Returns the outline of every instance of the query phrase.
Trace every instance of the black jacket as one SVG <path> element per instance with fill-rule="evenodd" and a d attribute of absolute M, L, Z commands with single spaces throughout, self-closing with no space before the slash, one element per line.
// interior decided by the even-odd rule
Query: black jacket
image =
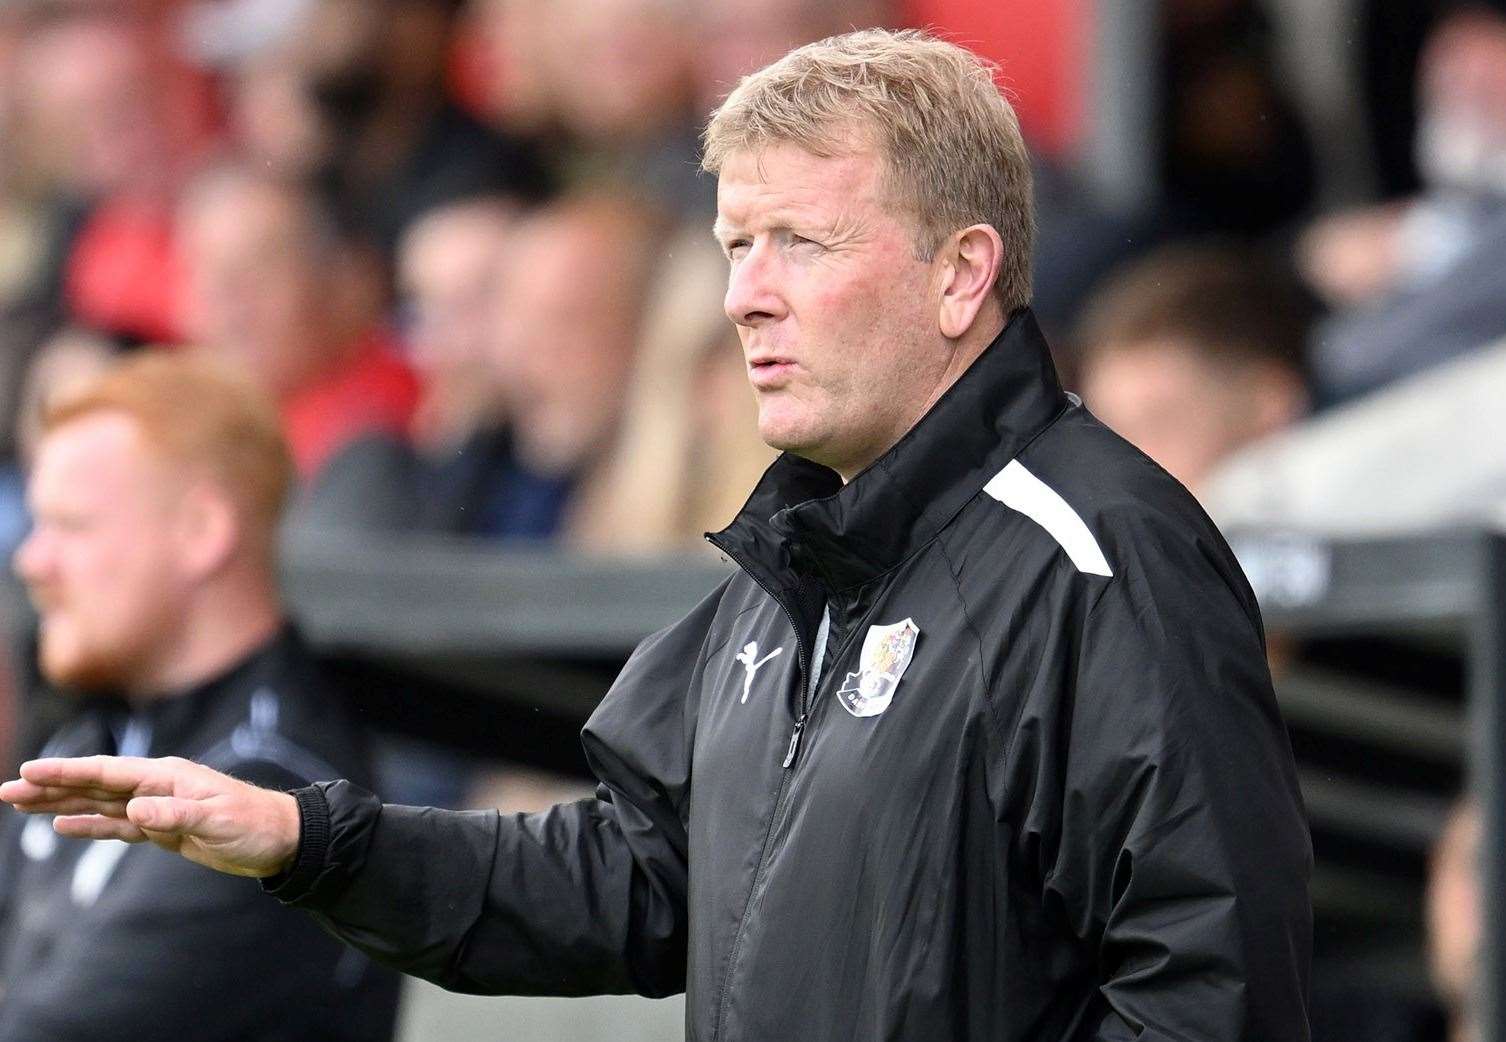
<path fill-rule="evenodd" d="M 4 825 L 0 865 L 0 1042 L 88 1042 L 119 1039 L 135 1042 L 384 1042 L 393 1036 L 398 976 L 333 941 L 306 918 L 269 903 L 253 880 L 220 875 L 153 846 L 61 839 L 51 831 L 50 818 L 13 816 Z M 345 775 L 366 776 L 364 742 L 296 637 L 288 631 L 216 680 L 132 712 L 120 701 L 95 700 L 48 742 L 46 755 L 110 753 L 187 756 L 261 785 L 284 787 Z"/>
<path fill-rule="evenodd" d="M 526 817 L 389 808 L 343 782 L 299 792 L 306 822 L 299 861 L 274 892 L 321 915 L 337 933 L 380 958 L 455 990 L 560 994 L 687 991 L 687 1036 L 701 1042 L 1018 1040 L 1305 1041 L 1311 852 L 1289 744 L 1272 695 L 1256 602 L 1222 538 L 1182 487 L 1062 392 L 1032 316 L 1023 312 L 908 436 L 844 488 L 829 470 L 788 456 L 774 464 L 735 523 L 712 540 L 743 568 L 688 616 L 639 646 L 583 733 L 586 751 L 601 783 L 597 798 Z M 825 604 L 830 618 L 819 684 L 806 688 Z"/>

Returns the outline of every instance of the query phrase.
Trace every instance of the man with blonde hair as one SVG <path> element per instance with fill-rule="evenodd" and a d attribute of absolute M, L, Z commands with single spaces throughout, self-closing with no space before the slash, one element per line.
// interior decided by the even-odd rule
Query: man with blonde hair
<path fill-rule="evenodd" d="M 731 264 L 725 310 L 738 329 L 764 441 L 783 450 L 732 525 L 711 538 L 740 568 L 696 609 L 637 650 L 583 732 L 599 795 L 534 816 L 448 815 L 383 805 L 343 781 L 277 794 L 233 783 L 199 767 L 146 760 L 34 761 L 0 795 L 27 810 L 64 809 L 63 833 L 165 842 L 218 869 L 259 876 L 278 898 L 313 911 L 358 948 L 452 988 L 490 992 L 687 994 L 687 1037 L 697 1040 L 1031 1040 L 1306 1040 L 1310 851 L 1292 759 L 1270 687 L 1256 602 L 1227 547 L 1184 489 L 1063 393 L 1029 308 L 1031 212 L 1026 156 L 1014 115 L 977 58 L 924 34 L 865 31 L 808 45 L 743 80 L 710 121 L 705 164 L 720 177 L 716 234 Z"/>
<path fill-rule="evenodd" d="M 189 756 L 249 783 L 282 788 L 340 774 L 367 775 L 362 738 L 282 617 L 275 567 L 277 528 L 293 469 L 274 408 L 257 393 L 200 362 L 160 355 L 139 357 L 71 390 L 46 408 L 27 495 L 35 525 L 13 560 L 38 612 L 37 661 L 43 678 L 77 703 L 68 721 L 47 743 L 45 755 Z M 44 818 L 6 821 L 0 852 L 0 1038 L 7 1042 L 69 1042 L 87 1039 L 390 1039 L 395 1014 L 396 976 L 341 948 L 310 921 L 269 905 L 253 883 L 204 872 L 159 849 L 57 838 Z"/>

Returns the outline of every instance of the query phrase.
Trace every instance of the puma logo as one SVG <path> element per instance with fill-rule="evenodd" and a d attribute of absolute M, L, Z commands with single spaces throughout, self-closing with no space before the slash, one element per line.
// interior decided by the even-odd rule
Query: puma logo
<path fill-rule="evenodd" d="M 747 643 L 735 659 L 744 666 L 745 674 L 742 697 L 740 702 L 746 704 L 754 677 L 758 669 L 768 662 L 782 653 L 783 647 L 778 647 L 762 658 L 758 658 L 758 646 L 756 641 Z"/>

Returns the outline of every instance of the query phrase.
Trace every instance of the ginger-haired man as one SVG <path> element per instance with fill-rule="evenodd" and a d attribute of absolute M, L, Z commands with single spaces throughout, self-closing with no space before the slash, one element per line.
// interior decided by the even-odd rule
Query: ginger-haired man
<path fill-rule="evenodd" d="M 247 782 L 280 787 L 367 772 L 362 737 L 282 616 L 275 564 L 276 530 L 293 469 L 274 408 L 255 392 L 201 362 L 159 355 L 139 357 L 71 391 L 47 409 L 27 493 L 35 525 L 13 561 L 39 615 L 38 663 L 47 682 L 78 700 L 77 710 L 47 744 L 47 755 L 187 756 Z M 71 1042 L 89 1039 L 390 1039 L 395 1011 L 397 977 L 325 936 L 313 922 L 267 903 L 253 882 L 212 874 L 154 847 L 60 839 L 41 818 L 6 821 L 0 853 L 0 1038 L 10 1042 Z"/>
<path fill-rule="evenodd" d="M 198 859 L 265 878 L 277 897 L 315 911 L 359 948 L 453 988 L 500 992 L 687 991 L 687 1037 L 701 1041 L 1306 1040 L 1310 850 L 1292 758 L 1270 687 L 1256 602 L 1227 547 L 1186 491 L 1062 392 L 1030 309 L 1030 170 L 1015 118 L 983 62 L 925 34 L 863 31 L 806 46 L 743 80 L 709 123 L 705 165 L 719 176 L 717 235 L 731 263 L 725 311 L 738 328 L 764 441 L 783 450 L 733 524 L 712 539 L 740 568 L 682 621 L 642 643 L 583 733 L 600 795 L 533 816 L 447 815 L 388 806 L 344 783 L 267 794 L 199 769 L 144 760 L 34 761 L 0 795 L 29 810 L 69 807 L 68 834 L 167 839 Z"/>

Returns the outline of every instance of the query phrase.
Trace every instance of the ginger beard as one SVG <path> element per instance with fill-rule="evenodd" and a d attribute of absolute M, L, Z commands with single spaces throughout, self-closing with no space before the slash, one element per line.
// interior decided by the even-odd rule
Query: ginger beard
<path fill-rule="evenodd" d="M 38 666 L 42 676 L 53 686 L 91 693 L 129 690 L 134 679 L 146 672 L 147 664 L 156 660 L 157 643 L 149 637 L 150 629 L 166 629 L 166 625 L 147 627 L 143 618 L 131 627 L 113 629 L 90 624 L 66 599 L 59 599 L 53 607 L 39 607 Z"/>

